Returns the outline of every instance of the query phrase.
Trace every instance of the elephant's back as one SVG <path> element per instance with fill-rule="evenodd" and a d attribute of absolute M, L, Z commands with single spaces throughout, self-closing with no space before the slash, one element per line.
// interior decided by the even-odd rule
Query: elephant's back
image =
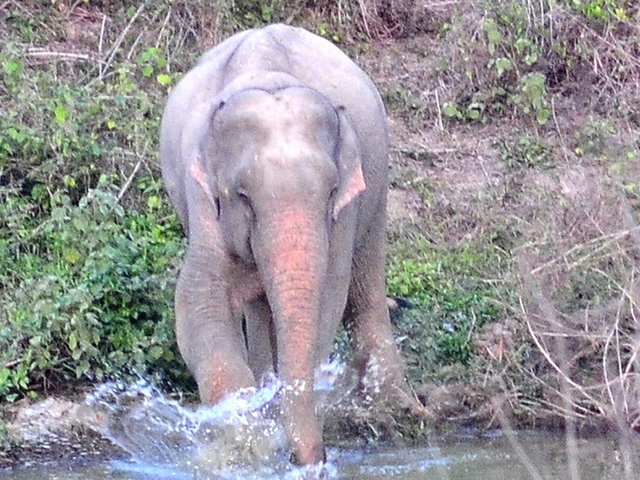
<path fill-rule="evenodd" d="M 230 70 L 244 70 L 254 68 L 283 71 L 292 75 L 308 86 L 315 89 L 328 98 L 336 106 L 341 105 L 355 111 L 367 108 L 368 113 L 375 111 L 384 116 L 384 107 L 376 88 L 371 80 L 350 58 L 331 42 L 304 29 L 281 24 L 274 24 L 263 28 L 254 30 L 239 43 L 226 68 Z"/>
<path fill-rule="evenodd" d="M 240 76 L 252 71 L 282 72 L 293 76 L 303 84 L 318 91 L 330 100 L 333 106 L 344 106 L 353 122 L 360 139 L 376 137 L 386 139 L 385 109 L 381 99 L 372 81 L 352 60 L 337 47 L 327 40 L 300 28 L 279 24 L 274 24 L 263 28 L 241 32 L 227 39 L 203 55 L 197 65 L 184 76 L 171 93 L 163 114 L 162 137 L 170 138 L 178 131 L 197 132 L 207 124 L 211 107 L 222 90 Z M 183 139 L 175 147 L 190 145 L 189 139 Z"/>
<path fill-rule="evenodd" d="M 345 103 L 355 103 L 352 99 L 346 98 L 350 89 L 363 89 L 361 93 L 367 96 L 364 100 L 371 108 L 374 104 L 377 108 L 385 110 L 372 81 L 346 54 L 335 45 L 329 41 L 304 29 L 280 24 L 275 24 L 256 31 L 256 38 L 262 37 L 272 38 L 280 49 L 286 52 L 289 59 L 288 65 L 294 75 L 307 84 L 316 88 L 337 104 L 341 100 Z M 247 37 L 240 47 L 251 41 L 252 37 Z"/>

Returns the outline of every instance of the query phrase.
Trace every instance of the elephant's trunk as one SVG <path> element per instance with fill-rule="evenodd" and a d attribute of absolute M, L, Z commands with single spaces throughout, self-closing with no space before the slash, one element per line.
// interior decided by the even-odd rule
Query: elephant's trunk
<path fill-rule="evenodd" d="M 278 373 L 285 386 L 282 398 L 282 416 L 285 430 L 297 462 L 303 464 L 317 463 L 325 458 L 322 437 L 322 426 L 315 409 L 314 372 L 317 362 L 319 329 L 320 295 L 326 276 L 328 248 L 328 237 L 324 219 L 312 217 L 307 210 L 298 205 L 277 213 L 277 218 L 266 220 L 270 225 L 261 225 L 260 230 L 270 233 L 255 245 L 254 253 L 261 276 L 264 280 L 267 297 L 273 313 L 277 342 L 277 365 Z"/>

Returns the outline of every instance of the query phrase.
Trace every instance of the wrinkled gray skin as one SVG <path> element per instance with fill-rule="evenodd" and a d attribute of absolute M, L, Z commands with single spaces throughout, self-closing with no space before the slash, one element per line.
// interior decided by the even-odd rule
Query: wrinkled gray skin
<path fill-rule="evenodd" d="M 286 433 L 297 463 L 308 464 L 323 461 L 322 420 L 315 411 L 314 368 L 327 359 L 340 321 L 344 322 L 355 345 L 355 361 L 363 382 L 378 382 L 384 392 L 408 399 L 402 364 L 392 334 L 386 302 L 384 275 L 384 253 L 388 155 L 384 106 L 371 80 L 334 45 L 304 30 L 281 25 L 236 34 L 207 53 L 173 90 L 163 115 L 161 131 L 161 162 L 166 187 L 190 242 L 176 290 L 176 329 L 180 351 L 197 381 L 202 401 L 212 404 L 231 391 L 255 385 L 265 372 L 276 371 L 286 386 L 282 400 L 282 414 Z"/>

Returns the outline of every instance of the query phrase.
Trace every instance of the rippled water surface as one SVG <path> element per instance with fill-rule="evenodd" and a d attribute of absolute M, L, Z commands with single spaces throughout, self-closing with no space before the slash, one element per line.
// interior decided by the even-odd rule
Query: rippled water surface
<path fill-rule="evenodd" d="M 391 478 L 401 480 L 463 480 L 570 479 L 570 475 L 564 439 L 560 436 L 535 433 L 520 433 L 515 437 L 525 457 L 520 457 L 505 436 L 434 441 L 431 447 L 407 449 L 403 448 L 385 449 L 378 451 L 348 450 L 330 450 L 329 455 L 332 467 L 329 478 L 379 480 Z M 303 478 L 302 473 L 294 470 L 279 472 L 254 470 L 213 472 L 170 465 L 151 464 L 138 461 L 112 461 L 97 464 L 57 466 L 44 466 L 1 473 L 0 478 L 19 480 L 129 479 L 133 480 L 192 479 L 286 479 Z M 616 454 L 612 440 L 601 438 L 580 442 L 578 453 L 579 480 L 616 480 L 625 478 L 623 466 L 616 462 Z"/>
<path fill-rule="evenodd" d="M 119 479 L 254 479 L 258 480 L 316 478 L 343 479 L 483 480 L 546 479 L 600 480 L 637 478 L 625 463 L 612 438 L 578 440 L 570 456 L 564 436 L 532 432 L 503 434 L 498 432 L 480 437 L 471 435 L 451 438 L 431 438 L 422 448 L 362 449 L 329 449 L 327 464 L 309 469 L 294 468 L 288 461 L 289 456 L 277 414 L 280 383 L 273 378 L 261 388 L 241 392 L 212 407 L 189 410 L 166 398 L 155 389 L 143 383 L 131 386 L 112 384 L 100 386 L 86 401 L 93 427 L 129 453 L 129 460 L 115 460 L 81 464 L 77 463 L 31 466 L 0 472 L 0 479 L 26 480 Z M 316 388 L 324 399 L 324 409 L 349 392 L 348 382 L 341 381 L 342 367 L 335 363 L 319 373 Z"/>

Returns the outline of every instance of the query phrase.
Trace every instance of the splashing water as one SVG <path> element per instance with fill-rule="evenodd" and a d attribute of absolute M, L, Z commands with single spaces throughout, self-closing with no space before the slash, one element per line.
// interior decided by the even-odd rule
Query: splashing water
<path fill-rule="evenodd" d="M 85 403 L 91 413 L 89 425 L 135 458 L 135 465 L 125 462 L 115 463 L 115 468 L 125 468 L 157 478 L 237 478 L 260 479 L 283 478 L 290 480 L 308 478 L 336 478 L 336 467 L 330 463 L 298 468 L 290 464 L 286 441 L 279 416 L 279 393 L 284 385 L 275 377 L 269 377 L 260 388 L 249 388 L 230 394 L 214 406 L 204 406 L 191 410 L 166 397 L 156 388 L 144 381 L 129 385 L 118 383 L 103 384 L 87 397 Z M 322 409 L 348 394 L 352 386 L 343 363 L 334 362 L 321 366 L 316 373 L 315 389 L 318 393 L 318 410 Z"/>

